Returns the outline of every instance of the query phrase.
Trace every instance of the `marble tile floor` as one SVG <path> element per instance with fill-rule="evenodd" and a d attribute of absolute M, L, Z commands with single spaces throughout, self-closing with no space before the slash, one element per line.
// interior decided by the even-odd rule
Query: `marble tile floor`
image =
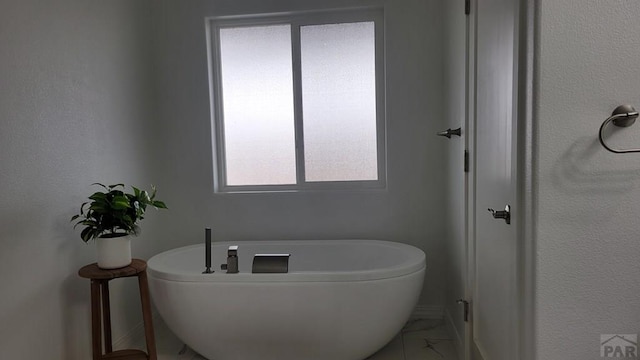
<path fill-rule="evenodd" d="M 375 354 L 364 360 L 458 360 L 455 343 L 447 332 L 443 320 L 414 320 L 408 322 L 403 329 L 390 343 Z M 158 360 L 207 360 L 194 352 L 186 346 L 160 321 L 156 328 L 156 333 L 158 356 Z"/>

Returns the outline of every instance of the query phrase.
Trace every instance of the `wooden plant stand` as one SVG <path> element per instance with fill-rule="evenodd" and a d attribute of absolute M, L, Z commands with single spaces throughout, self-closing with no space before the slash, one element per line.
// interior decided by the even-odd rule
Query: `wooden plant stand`
<path fill-rule="evenodd" d="M 131 264 L 122 268 L 108 270 L 99 268 L 96 263 L 84 266 L 79 271 L 79 276 L 91 280 L 91 302 L 92 324 L 92 346 L 93 360 L 157 360 L 156 346 L 152 321 L 150 298 L 146 269 L 147 265 L 144 260 L 133 259 Z M 113 351 L 112 342 L 109 295 L 109 281 L 114 279 L 137 276 L 141 300 L 147 352 L 132 349 Z M 101 320 L 104 320 L 104 355 L 102 351 Z"/>

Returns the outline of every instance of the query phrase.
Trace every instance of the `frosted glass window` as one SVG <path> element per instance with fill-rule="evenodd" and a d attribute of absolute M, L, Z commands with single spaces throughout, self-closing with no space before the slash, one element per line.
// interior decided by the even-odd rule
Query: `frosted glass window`
<path fill-rule="evenodd" d="M 305 176 L 307 181 L 333 181 L 378 180 L 378 167 L 376 123 L 375 38 L 374 21 L 353 23 L 302 26 L 300 29 L 302 97 L 305 161 Z"/>
<path fill-rule="evenodd" d="M 262 26 L 223 28 L 219 32 L 221 71 L 222 101 L 224 132 L 224 148 L 227 185 L 259 185 L 296 184 L 296 168 L 291 41 L 291 25 L 276 25 L 274 26 Z"/>
<path fill-rule="evenodd" d="M 385 187 L 385 165 L 385 142 L 377 139 L 384 139 L 384 80 L 381 76 L 383 60 L 383 9 L 350 9 L 307 13 L 212 18 L 207 25 L 211 41 L 212 100 L 215 146 L 214 167 L 216 192 L 351 189 L 372 189 Z"/>

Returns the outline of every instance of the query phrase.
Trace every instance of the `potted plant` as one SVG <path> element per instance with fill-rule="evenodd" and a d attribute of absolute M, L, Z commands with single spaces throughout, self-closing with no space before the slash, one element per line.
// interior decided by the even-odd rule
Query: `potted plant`
<path fill-rule="evenodd" d="M 161 201 L 155 199 L 156 189 L 152 184 L 152 192 L 150 193 L 132 186 L 133 193 L 126 193 L 124 184 L 118 184 L 106 186 L 99 183 L 93 183 L 103 188 L 104 191 L 99 191 L 89 196 L 90 201 L 83 203 L 80 208 L 80 213 L 72 217 L 71 221 L 79 220 L 74 224 L 74 229 L 79 225 L 84 227 L 80 235 L 83 241 L 87 243 L 91 240 L 96 240 L 98 264 L 99 268 L 110 269 L 123 267 L 131 264 L 130 236 L 138 235 L 140 230 L 138 224 L 143 219 L 148 206 L 152 206 L 158 209 L 167 209 L 166 205 Z"/>

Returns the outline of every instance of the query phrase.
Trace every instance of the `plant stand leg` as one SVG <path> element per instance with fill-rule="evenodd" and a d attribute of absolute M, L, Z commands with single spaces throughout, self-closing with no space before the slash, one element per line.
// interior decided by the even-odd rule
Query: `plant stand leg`
<path fill-rule="evenodd" d="M 150 295 L 148 285 L 146 270 L 138 274 L 140 295 L 141 295 L 142 312 L 144 325 L 147 350 L 149 360 L 157 360 L 156 343 L 155 341 L 154 330 L 152 322 L 151 308 Z"/>
<path fill-rule="evenodd" d="M 109 284 L 108 280 L 101 281 L 102 299 L 103 321 L 105 348 L 105 353 L 107 354 L 113 352 L 112 343 L 111 321 L 110 316 L 110 303 L 109 288 Z"/>
<path fill-rule="evenodd" d="M 91 279 L 91 302 L 92 324 L 92 346 L 93 360 L 100 360 L 102 352 L 101 335 L 101 325 L 100 302 L 100 284 L 99 280 L 95 280 Z"/>

